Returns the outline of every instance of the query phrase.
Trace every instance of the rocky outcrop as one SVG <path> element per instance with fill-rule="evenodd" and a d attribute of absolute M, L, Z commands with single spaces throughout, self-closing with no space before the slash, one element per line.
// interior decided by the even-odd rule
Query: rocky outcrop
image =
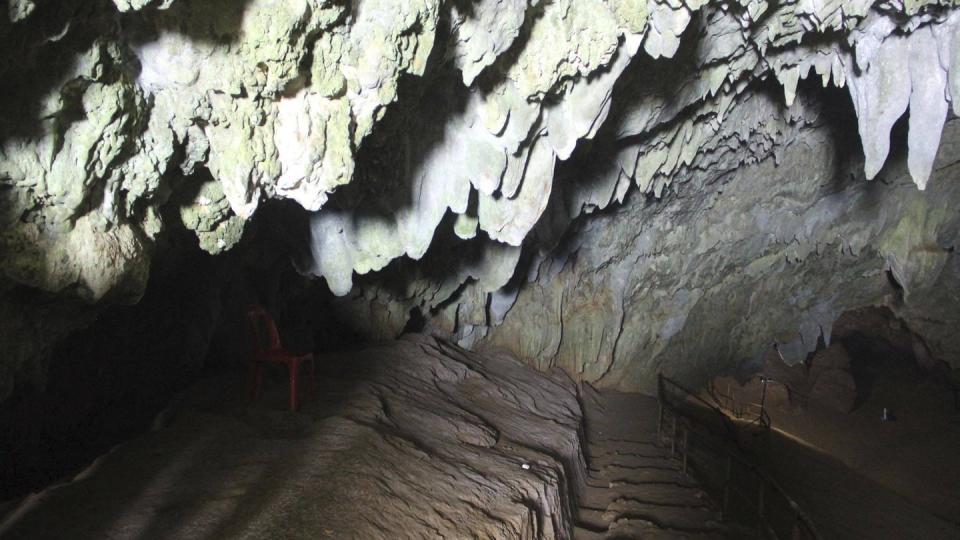
<path fill-rule="evenodd" d="M 0 438 L 0 502 L 13 500 L 72 475 L 119 443 L 148 429 L 153 418 L 180 392 L 213 366 L 242 362 L 248 358 L 249 340 L 230 323 L 250 300 L 250 292 L 243 287 L 239 253 L 213 258 L 189 245 L 179 251 L 169 250 L 153 266 L 146 292 L 136 305 L 116 305 L 97 314 L 94 321 L 85 321 L 82 305 L 66 312 L 63 305 L 37 296 L 21 298 L 20 313 L 32 314 L 36 308 L 33 302 L 50 302 L 40 321 L 25 321 L 41 330 L 56 323 L 71 324 L 75 330 L 65 339 L 42 342 L 51 350 L 49 363 L 42 373 L 31 374 L 39 382 L 16 386 L 10 397 L 0 403 L 0 432 L 11 435 Z M 28 346 L 32 342 L 19 335 L 20 342 Z"/>
<path fill-rule="evenodd" d="M 850 358 L 845 348 L 840 344 L 835 344 L 830 347 L 819 352 L 812 357 L 807 377 L 813 381 L 809 389 L 809 402 L 845 413 L 853 410 L 858 396 L 856 383 L 851 370 Z"/>
<path fill-rule="evenodd" d="M 170 415 L 170 425 L 119 447 L 74 481 L 39 494 L 0 525 L 4 538 L 122 537 L 218 536 L 236 538 L 416 538 L 420 537 L 570 539 L 577 494 L 584 488 L 586 469 L 581 448 L 581 412 L 574 383 L 562 373 L 540 374 L 507 355 L 477 355 L 428 339 L 416 338 L 384 344 L 353 353 L 318 357 L 321 374 L 317 397 L 305 403 L 302 415 L 284 412 L 283 386 L 268 387 L 267 395 L 252 407 L 238 401 L 244 383 L 206 382 L 190 392 Z"/>
<path fill-rule="evenodd" d="M 887 160 L 880 182 L 866 182 L 878 174 L 871 154 L 857 156 L 857 141 L 890 140 L 891 126 L 870 117 L 891 109 L 850 108 L 843 93 L 818 90 L 820 86 L 844 85 L 855 102 L 874 102 L 866 88 L 914 84 L 890 74 L 865 79 L 867 57 L 885 40 L 875 30 L 854 31 L 846 45 L 825 41 L 816 47 L 796 46 L 791 39 L 770 37 L 787 28 L 795 40 L 807 27 L 790 25 L 784 13 L 775 13 L 761 25 L 770 35 L 731 20 L 734 15 L 706 6 L 691 21 L 690 39 L 674 50 L 672 64 L 636 57 L 619 77 L 594 140 L 569 156 L 557 151 L 548 202 L 519 250 L 499 235 L 526 221 L 514 213 L 493 231 L 483 225 L 485 200 L 482 189 L 468 200 L 467 218 L 459 212 L 437 230 L 428 252 L 406 252 L 423 263 L 418 267 L 396 266 L 403 276 L 359 278 L 351 296 L 336 307 L 371 337 L 393 336 L 405 326 L 411 309 L 430 315 L 433 330 L 456 337 L 462 345 L 506 347 L 540 368 L 558 365 L 575 376 L 608 388 L 651 390 L 657 371 L 702 383 L 716 372 L 757 358 L 774 341 L 780 342 L 788 362 L 797 363 L 823 339 L 829 342 L 832 322 L 845 310 L 866 305 L 887 305 L 929 332 L 934 356 L 960 365 L 957 346 L 943 329 L 958 318 L 956 304 L 933 299 L 957 288 L 951 253 L 956 222 L 951 216 L 955 127 L 913 121 L 893 137 L 901 146 Z M 413 183 L 400 182 L 388 211 L 364 211 L 384 197 L 348 186 L 344 203 L 350 210 L 337 219 L 319 212 L 313 219 L 314 271 L 327 276 L 326 259 L 342 265 L 356 246 L 382 264 L 380 236 L 363 237 L 362 228 L 372 231 L 419 204 L 415 194 L 440 193 L 425 183 L 434 169 L 447 180 L 453 170 L 482 171 L 493 159 L 476 164 L 462 157 L 462 135 L 434 131 L 427 146 L 440 139 L 442 152 L 413 150 L 383 169 L 371 168 L 370 176 L 379 180 L 433 155 L 438 164 L 415 168 Z M 469 102 L 429 88 L 421 112 L 385 118 L 384 130 L 403 137 L 407 126 L 420 136 L 431 131 L 422 119 L 439 110 L 470 111 Z M 930 126 L 945 142 L 924 167 L 942 185 L 930 188 L 919 171 L 915 140 Z M 950 16 L 922 28 L 953 35 Z M 769 66 L 786 88 L 760 82 Z M 434 229 L 440 214 L 408 230 Z M 459 238 L 476 237 L 467 247 L 443 234 L 445 228 Z M 846 27 L 833 15 L 821 27 Z M 389 155 L 392 141 L 376 148 L 379 155 Z M 872 10 L 865 27 L 884 17 Z M 902 29 L 891 35 L 892 43 L 904 36 Z M 798 82 L 816 73 L 818 82 Z M 906 41 L 927 42 L 911 33 Z M 933 310 L 935 323 L 923 322 Z"/>
<path fill-rule="evenodd" d="M 6 301 L 28 289 L 80 307 L 64 321 L 32 313 L 0 325 L 31 344 L 0 364 L 0 396 L 7 392 L 15 375 L 38 369 L 44 342 L 95 316 L 99 302 L 135 302 L 142 293 L 159 234 L 176 225 L 193 230 L 204 250 L 217 254 L 235 246 L 260 205 L 268 199 L 291 199 L 310 212 L 309 255 L 299 269 L 322 278 L 334 293 L 388 304 L 389 324 L 376 331 L 391 334 L 412 308 L 442 314 L 435 323 L 470 346 L 481 341 L 506 345 L 540 366 L 561 365 L 578 377 L 623 389 L 646 387 L 661 366 L 681 375 L 719 362 L 701 358 L 724 349 L 724 362 L 741 361 L 768 335 L 799 329 L 803 348 L 840 308 L 878 301 L 880 286 L 850 287 L 851 298 L 834 299 L 831 286 L 802 289 L 803 271 L 766 296 L 805 305 L 798 312 L 740 326 L 729 320 L 711 326 L 709 313 L 723 305 L 746 314 L 750 286 L 723 270 L 737 268 L 754 277 L 781 271 L 781 255 L 819 275 L 833 270 L 834 257 L 820 257 L 819 246 L 830 245 L 864 260 L 879 257 L 912 298 L 902 309 L 923 319 L 925 282 L 951 263 L 943 244 L 922 253 L 948 225 L 928 199 L 952 197 L 936 158 L 943 128 L 960 87 L 959 17 L 950 0 L 806 2 L 592 1 L 279 0 L 15 0 L 0 21 L 0 38 L 11 45 L 0 56 L 4 95 L 0 133 L 0 289 Z M 892 125 L 909 110 L 906 165 L 912 191 L 863 211 L 861 225 L 829 226 L 853 200 L 813 191 L 815 178 L 838 177 L 813 160 L 830 141 L 802 129 L 825 125 L 803 91 L 806 78 L 846 89 L 852 99 L 865 157 L 849 195 L 876 191 L 863 181 L 884 174 Z M 383 292 L 376 284 L 354 282 L 402 257 L 421 260 L 439 244 L 467 254 L 442 276 L 404 275 L 408 290 Z M 742 240 L 749 225 L 735 218 L 755 191 L 752 205 L 769 209 L 753 222 L 771 233 L 728 261 L 720 252 Z M 562 325 L 555 310 L 530 314 L 545 330 L 526 336 L 509 321 L 545 304 L 569 310 Z M 934 334 L 930 349 L 951 359 L 960 347 Z M 874 265 L 848 266 L 828 283 L 875 270 Z M 783 157 L 793 142 L 817 147 L 806 157 Z M 575 253 L 580 264 L 611 270 L 607 277 L 568 265 Z M 743 165 L 764 178 L 733 183 Z M 653 273 L 629 271 L 630 261 L 646 262 Z M 771 166 L 773 160 L 791 159 L 792 171 Z"/>
<path fill-rule="evenodd" d="M 813 354 L 804 364 L 789 366 L 776 354 L 768 354 L 761 371 L 742 384 L 734 376 L 720 376 L 712 381 L 708 393 L 710 398 L 721 407 L 752 420 L 757 416 L 761 403 L 767 411 L 775 411 L 779 414 L 798 412 L 810 407 L 843 413 L 851 413 L 861 396 L 853 373 L 850 356 L 842 343 L 838 342 Z"/>
<path fill-rule="evenodd" d="M 507 347 L 541 368 L 557 365 L 586 380 L 623 389 L 651 388 L 658 370 L 683 378 L 702 380 L 717 372 L 759 358 L 775 340 L 789 363 L 798 363 L 823 340 L 830 343 L 832 322 L 846 310 L 865 305 L 887 305 L 922 333 L 934 357 L 957 363 L 955 338 L 945 330 L 958 318 L 957 305 L 937 298 L 957 291 L 958 276 L 952 251 L 958 223 L 951 209 L 959 196 L 950 180 L 957 172 L 951 141 L 939 155 L 933 183 L 923 193 L 914 189 L 903 159 L 894 160 L 882 182 L 864 182 L 859 159 L 843 149 L 849 139 L 829 119 L 834 110 L 807 108 L 808 122 L 791 123 L 768 97 L 754 94 L 735 118 L 756 118 L 751 139 L 771 147 L 771 156 L 755 164 L 741 165 L 735 145 L 725 154 L 705 154 L 704 163 L 661 200 L 632 196 L 624 206 L 579 221 L 556 248 L 531 248 L 507 288 L 487 296 L 473 282 L 434 313 L 435 327 L 456 333 L 463 343 Z M 426 271 L 397 294 L 396 284 L 369 284 L 362 295 L 344 302 L 343 313 L 354 313 L 360 327 L 401 325 L 410 306 L 454 288 L 433 287 Z M 570 180 L 571 187 L 598 181 L 588 173 Z M 946 141 L 957 137 L 955 121 L 945 131 Z M 541 238 L 552 238 L 545 220 Z M 428 256 L 427 266 L 442 265 Z"/>

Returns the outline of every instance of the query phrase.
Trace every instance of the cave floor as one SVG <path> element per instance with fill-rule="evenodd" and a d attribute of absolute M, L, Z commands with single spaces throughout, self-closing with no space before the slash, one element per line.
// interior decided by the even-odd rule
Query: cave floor
<path fill-rule="evenodd" d="M 281 377 L 268 377 L 261 398 L 251 405 L 245 400 L 246 377 L 239 373 L 201 381 L 167 409 L 167 420 L 157 429 L 117 446 L 73 480 L 31 496 L 0 523 L 0 537 L 5 539 L 316 538 L 564 538 L 572 506 L 569 483 L 581 484 L 585 473 L 580 446 L 581 417 L 574 382 L 560 373 L 538 373 L 510 358 L 478 355 L 425 340 L 386 344 L 336 358 L 337 374 L 320 376 L 316 395 L 297 414 L 286 411 L 286 386 Z"/>
<path fill-rule="evenodd" d="M 266 382 L 263 396 L 253 404 L 245 402 L 245 377 L 238 373 L 203 380 L 175 400 L 152 431 L 116 447 L 71 481 L 31 496 L 0 523 L 0 538 L 9 539 L 308 538 L 566 538 L 565 523 L 575 523 L 574 539 L 621 538 L 725 538 L 717 506 L 656 442 L 657 400 L 637 394 L 598 393 L 585 385 L 581 391 L 588 463 L 581 461 L 580 418 L 576 387 L 564 374 L 539 374 L 523 366 L 492 357 L 473 364 L 467 353 L 411 341 L 345 357 L 348 372 L 322 377 L 315 396 L 305 401 L 301 413 L 286 412 L 286 387 L 278 372 Z M 571 507 L 570 485 L 583 486 L 578 508 Z M 381 362 L 391 354 L 411 364 Z"/>
<path fill-rule="evenodd" d="M 433 521 L 410 522 L 407 529 L 388 520 L 435 510 L 442 499 L 466 495 L 476 485 L 451 478 L 465 470 L 483 470 L 483 487 L 491 498 L 471 500 L 477 513 L 463 515 L 460 532 L 488 526 L 486 537 L 513 538 L 534 522 L 542 523 L 531 537 L 559 538 L 542 524 L 562 514 L 563 496 L 554 475 L 574 463 L 559 464 L 552 456 L 579 454 L 575 390 L 565 377 L 531 376 L 523 366 L 507 363 L 484 366 L 440 355 L 423 361 L 421 378 L 398 380 L 408 369 L 350 375 L 374 380 L 359 393 L 365 400 L 351 401 L 342 378 L 323 383 L 299 415 L 286 412 L 286 387 L 278 377 L 266 385 L 263 397 L 252 405 L 245 403 L 243 374 L 202 381 L 172 404 L 162 427 L 115 448 L 71 482 L 32 496 L 0 524 L 0 538 L 417 538 Z M 714 503 L 656 443 L 657 400 L 635 394 L 597 393 L 585 385 L 581 391 L 586 441 L 586 478 L 575 517 L 574 539 L 624 538 L 722 538 L 728 535 Z M 763 446 L 753 445 L 763 465 L 807 511 L 827 539 L 960 539 L 959 527 L 794 436 L 773 431 Z M 416 439 L 411 446 L 394 437 L 407 426 L 427 422 L 440 440 Z M 511 500 L 514 487 L 538 497 L 545 513 L 532 518 L 524 504 Z M 373 493 L 410 487 L 420 490 L 413 493 L 397 493 L 387 505 Z M 945 477 L 929 491 L 949 495 L 956 479 Z M 900 430 L 912 426 L 910 409 L 900 407 Z M 407 342 L 404 351 L 441 351 Z M 358 476 L 373 461 L 377 475 Z M 371 365 L 389 349 L 370 351 Z M 470 367 L 459 375 L 444 370 L 462 365 Z M 543 455 L 532 448 L 547 445 L 556 449 Z M 475 462 L 458 461 L 463 454 L 474 455 Z M 383 521 L 369 524 L 371 512 Z M 513 420 L 511 411 L 530 416 Z M 869 403 L 863 409 L 865 416 L 874 412 Z M 864 437 L 853 429 L 847 436 Z"/>
<path fill-rule="evenodd" d="M 658 405 L 655 398 L 640 395 L 611 392 L 595 393 L 585 386 L 583 397 L 587 441 L 588 477 L 586 492 L 581 496 L 574 539 L 591 540 L 603 538 L 634 539 L 668 539 L 679 538 L 718 539 L 726 537 L 720 514 L 714 502 L 687 476 L 683 474 L 678 461 L 670 457 L 670 451 L 655 444 L 657 431 Z"/>

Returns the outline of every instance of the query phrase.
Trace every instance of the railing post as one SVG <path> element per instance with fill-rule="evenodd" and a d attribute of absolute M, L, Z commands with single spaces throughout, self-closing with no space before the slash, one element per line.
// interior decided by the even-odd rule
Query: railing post
<path fill-rule="evenodd" d="M 658 414 L 657 433 L 657 437 L 656 441 L 658 446 L 662 446 L 662 426 L 663 422 L 664 410 L 662 399 L 658 401 L 658 406 L 659 410 Z"/>
<path fill-rule="evenodd" d="M 684 413 L 682 440 L 678 441 L 677 425 L 680 410 L 672 407 L 666 396 L 665 385 L 670 384 L 690 398 L 697 400 L 713 410 L 726 429 L 726 433 L 711 433 L 720 437 L 725 443 L 718 457 L 727 458 L 722 489 L 721 520 L 731 521 L 730 517 L 738 507 L 731 500 L 731 493 L 741 497 L 746 515 L 739 516 L 747 519 L 742 525 L 749 527 L 749 513 L 755 510 L 758 521 L 756 534 L 760 538 L 770 537 L 775 540 L 779 538 L 777 530 L 765 520 L 766 492 L 768 482 L 776 497 L 785 496 L 794 510 L 794 528 L 800 531 L 801 536 L 818 540 L 823 540 L 816 528 L 795 502 L 786 495 L 774 479 L 765 477 L 762 471 L 745 457 L 741 458 L 733 447 L 739 448 L 736 425 L 723 411 L 708 403 L 694 393 L 658 373 L 659 408 L 658 415 L 658 443 L 663 444 L 663 437 L 670 436 L 671 458 L 677 458 L 677 446 L 681 444 L 683 453 L 680 457 L 684 474 L 690 474 L 689 435 L 691 425 L 698 424 L 710 428 L 710 424 L 704 424 L 697 416 Z M 742 478 L 746 475 L 756 475 L 758 483 L 756 505 L 751 504 L 749 488 L 752 482 L 742 485 L 743 491 L 734 486 L 734 462 L 735 458 L 741 469 L 736 472 Z M 734 414 L 744 414 L 745 405 L 733 402 L 731 406 Z M 666 435 L 664 423 L 668 415 L 672 420 L 670 435 Z M 714 452 L 713 448 L 709 446 L 701 449 L 706 452 Z M 770 418 L 761 408 L 761 417 Z"/>
<path fill-rule="evenodd" d="M 677 414 L 675 411 L 672 417 L 671 449 L 671 457 L 676 457 L 676 445 L 677 423 Z"/>
<path fill-rule="evenodd" d="M 732 457 L 729 453 L 727 454 L 726 467 L 723 488 L 722 503 L 721 516 L 725 516 L 728 511 L 730 484 L 732 480 Z"/>
<path fill-rule="evenodd" d="M 765 482 L 763 477 L 759 477 L 760 484 L 758 494 L 758 503 L 757 507 L 758 517 L 758 523 L 757 534 L 758 538 L 763 538 L 764 522 L 764 508 Z"/>
<path fill-rule="evenodd" d="M 687 475 L 688 463 L 688 440 L 689 430 L 687 426 L 683 426 L 683 457 L 682 468 L 683 474 Z"/>

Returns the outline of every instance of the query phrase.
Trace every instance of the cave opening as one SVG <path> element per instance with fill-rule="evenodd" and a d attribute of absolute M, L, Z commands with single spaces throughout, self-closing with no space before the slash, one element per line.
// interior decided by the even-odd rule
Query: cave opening
<path fill-rule="evenodd" d="M 960 230 L 960 10 L 948 2 L 695 2 L 572 0 L 333 0 L 7 0 L 0 15 L 0 308 L 0 538 L 475 538 L 588 540 L 601 538 L 960 539 L 960 260 L 954 250 Z"/>

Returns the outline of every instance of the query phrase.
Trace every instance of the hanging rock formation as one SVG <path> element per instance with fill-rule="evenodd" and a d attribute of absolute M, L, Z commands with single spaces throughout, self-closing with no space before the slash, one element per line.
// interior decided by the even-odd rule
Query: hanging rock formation
<path fill-rule="evenodd" d="M 431 314 L 433 326 L 468 345 L 501 344 L 541 367 L 556 365 L 603 386 L 646 389 L 661 368 L 691 378 L 758 355 L 772 334 L 802 357 L 844 308 L 890 302 L 906 318 L 915 320 L 934 354 L 960 366 L 960 345 L 942 329 L 958 315 L 938 294 L 956 294 L 954 128 L 948 118 L 960 110 L 960 14 L 949 0 L 815 2 L 602 0 L 295 0 L 11 0 L 0 20 L 0 72 L 5 96 L 0 115 L 0 347 L 11 352 L 0 364 L 0 397 L 9 392 L 15 378 L 41 379 L 48 344 L 92 319 L 105 304 L 138 300 L 163 231 L 181 226 L 195 232 L 200 246 L 214 255 L 234 247 L 264 201 L 289 198 L 310 213 L 309 257 L 296 261 L 302 271 L 321 277 L 344 305 L 372 334 L 391 335 L 403 327 L 411 308 Z M 833 148 L 832 123 L 809 79 L 849 92 L 865 159 L 854 168 Z M 375 272 L 402 258 L 431 260 L 445 271 L 415 266 L 399 277 L 404 287 L 387 287 Z M 907 113 L 906 174 L 889 162 L 891 129 Z M 886 271 L 900 285 L 901 295 L 890 300 Z"/>

